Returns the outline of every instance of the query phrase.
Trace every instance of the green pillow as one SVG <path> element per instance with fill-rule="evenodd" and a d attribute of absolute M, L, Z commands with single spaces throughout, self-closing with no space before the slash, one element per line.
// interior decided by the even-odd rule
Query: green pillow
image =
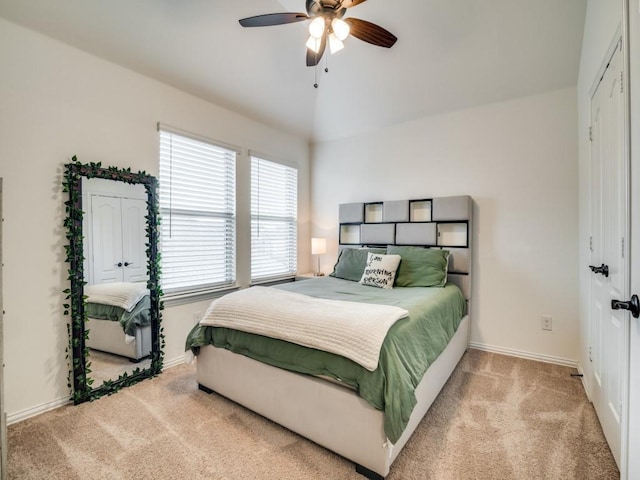
<path fill-rule="evenodd" d="M 366 265 L 368 252 L 384 254 L 387 250 L 384 248 L 344 248 L 341 252 L 330 276 L 347 280 L 358 282 L 360 281 Z"/>
<path fill-rule="evenodd" d="M 447 272 L 449 251 L 445 250 L 405 246 L 395 246 L 389 245 L 387 248 L 387 254 L 397 254 L 401 256 L 401 261 L 396 276 L 395 286 L 400 287 L 429 287 L 433 286 L 442 287 L 447 283 Z"/>

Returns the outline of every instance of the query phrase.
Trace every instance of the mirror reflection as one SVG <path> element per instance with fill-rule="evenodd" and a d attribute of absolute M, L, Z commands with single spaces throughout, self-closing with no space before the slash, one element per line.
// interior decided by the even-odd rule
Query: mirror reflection
<path fill-rule="evenodd" d="M 93 380 L 92 387 L 98 387 L 106 381 L 116 380 L 125 373 L 130 374 L 136 369 L 149 368 L 152 345 L 151 332 L 150 298 L 147 283 L 149 276 L 147 271 L 146 236 L 147 193 L 144 185 L 108 179 L 82 177 L 82 188 L 84 271 L 87 321 L 85 327 L 89 332 L 86 342 L 88 349 L 87 362 L 91 362 L 89 378 Z"/>

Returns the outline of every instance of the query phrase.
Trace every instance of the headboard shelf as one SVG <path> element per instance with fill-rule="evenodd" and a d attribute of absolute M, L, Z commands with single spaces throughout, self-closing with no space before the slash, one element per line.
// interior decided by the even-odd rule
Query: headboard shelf
<path fill-rule="evenodd" d="M 374 203 L 366 203 L 364 206 L 365 210 L 364 215 L 364 223 L 383 223 L 383 202 L 376 202 Z"/>
<path fill-rule="evenodd" d="M 432 220 L 432 202 L 429 198 L 429 200 L 413 200 L 409 202 L 409 222 L 420 222 L 424 221 L 429 222 Z"/>
<path fill-rule="evenodd" d="M 462 247 L 468 247 L 468 222 L 441 222 L 437 224 L 437 238 L 439 246 Z"/>
<path fill-rule="evenodd" d="M 339 231 L 339 245 L 360 245 L 360 223 L 356 224 L 341 224 Z"/>

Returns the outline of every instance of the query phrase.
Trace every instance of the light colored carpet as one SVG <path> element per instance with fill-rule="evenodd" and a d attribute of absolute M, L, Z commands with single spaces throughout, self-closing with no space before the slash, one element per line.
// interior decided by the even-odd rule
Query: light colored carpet
<path fill-rule="evenodd" d="M 8 427 L 9 479 L 240 479 L 361 479 L 350 462 L 328 451 L 216 394 L 208 395 L 197 390 L 193 366 L 182 365 L 165 371 L 162 375 L 91 403 L 61 408 Z M 572 370 L 568 368 L 488 353 L 470 349 L 392 467 L 388 480 L 535 479 L 618 479 L 619 474 L 592 408 L 578 379 L 569 376 Z"/>
<path fill-rule="evenodd" d="M 132 362 L 124 357 L 96 350 L 90 349 L 87 360 L 91 362 L 91 369 L 90 378 L 94 379 L 93 387 L 99 387 L 107 380 L 117 380 L 122 374 L 126 373 L 130 374 L 138 368 L 142 370 L 150 367 L 151 359 L 145 359 L 137 363 Z"/>

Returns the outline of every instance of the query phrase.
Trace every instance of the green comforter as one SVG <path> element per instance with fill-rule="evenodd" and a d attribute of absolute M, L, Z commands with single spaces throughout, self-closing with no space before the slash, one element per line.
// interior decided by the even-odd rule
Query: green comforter
<path fill-rule="evenodd" d="M 332 377 L 356 389 L 360 396 L 377 409 L 384 411 L 384 426 L 386 435 L 392 443 L 396 443 L 407 425 L 411 413 L 416 403 L 415 389 L 429 366 L 441 353 L 457 329 L 466 311 L 466 302 L 458 287 L 451 285 L 441 288 L 420 287 L 385 289 L 363 286 L 358 283 L 329 277 L 290 283 L 276 287 L 321 298 L 400 306 L 409 311 L 409 317 L 397 321 L 390 329 L 381 349 L 378 368 L 372 372 L 344 357 L 279 340 L 225 328 L 196 325 L 187 337 L 186 348 L 197 354 L 200 346 L 211 344 L 252 358 L 271 365 L 302 373 Z"/>
<path fill-rule="evenodd" d="M 109 305 L 92 303 L 87 303 L 86 308 L 88 317 L 103 320 L 118 321 L 121 325 L 125 334 L 135 337 L 135 329 L 140 326 L 146 326 L 150 324 L 150 298 L 147 294 L 134 307 L 130 313 L 121 307 Z"/>

